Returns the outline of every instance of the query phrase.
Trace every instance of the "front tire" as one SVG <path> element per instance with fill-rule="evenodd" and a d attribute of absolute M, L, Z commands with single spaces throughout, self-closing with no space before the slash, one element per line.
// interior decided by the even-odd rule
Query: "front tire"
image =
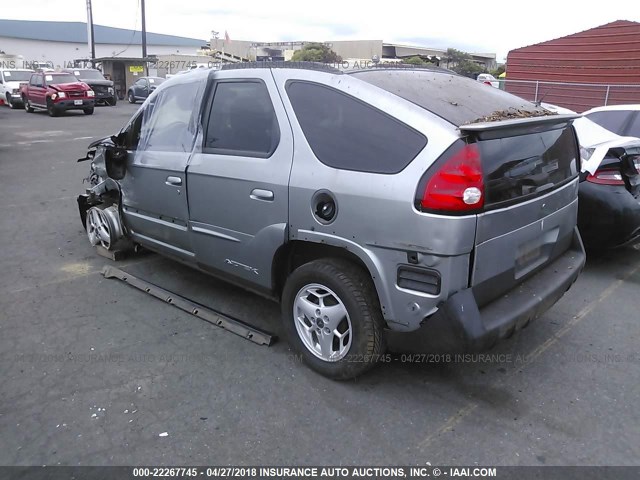
<path fill-rule="evenodd" d="M 6 95 L 6 102 L 9 107 L 9 108 L 14 109 L 16 108 L 14 103 L 13 102 L 10 94 L 8 92 Z"/>
<path fill-rule="evenodd" d="M 92 115 L 94 112 L 94 107 L 89 107 L 91 108 L 85 108 L 83 111 L 85 115 Z"/>
<path fill-rule="evenodd" d="M 47 111 L 50 117 L 57 117 L 59 113 L 55 106 L 51 100 L 47 100 Z"/>
<path fill-rule="evenodd" d="M 282 298 L 282 314 L 284 327 L 292 347 L 299 352 L 308 366 L 326 377 L 343 380 L 357 377 L 373 367 L 384 352 L 383 321 L 380 305 L 371 278 L 365 270 L 351 262 L 339 259 L 323 259 L 310 262 L 296 269 L 287 279 Z"/>
<path fill-rule="evenodd" d="M 107 99 L 107 104 L 110 106 L 116 106 L 117 102 L 117 98 L 115 96 L 108 100 Z"/>
<path fill-rule="evenodd" d="M 129 103 L 134 104 L 136 103 L 136 100 L 134 95 L 133 92 L 130 91 L 128 94 L 128 99 Z"/>

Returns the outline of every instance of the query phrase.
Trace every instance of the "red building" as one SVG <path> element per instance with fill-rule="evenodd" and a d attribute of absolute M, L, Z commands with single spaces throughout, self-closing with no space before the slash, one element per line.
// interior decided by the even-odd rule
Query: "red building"
<path fill-rule="evenodd" d="M 633 103 L 640 103 L 640 23 L 622 20 L 618 20 L 586 31 L 510 51 L 507 58 L 507 77 L 506 90 L 525 98 L 555 104 L 581 112 L 596 106 Z"/>

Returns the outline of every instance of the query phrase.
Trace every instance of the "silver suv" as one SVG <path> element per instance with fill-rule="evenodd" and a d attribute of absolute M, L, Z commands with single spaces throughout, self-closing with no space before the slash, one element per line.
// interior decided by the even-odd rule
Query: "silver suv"
<path fill-rule="evenodd" d="M 375 69 L 345 73 L 312 65 L 286 64 L 246 64 L 216 71 L 196 71 L 167 80 L 151 95 L 119 134 L 92 144 L 87 158 L 92 160 L 91 187 L 77 200 L 91 243 L 115 250 L 126 244 L 138 244 L 281 302 L 284 326 L 292 346 L 300 352 L 309 366 L 328 377 L 344 379 L 357 376 L 380 360 L 389 341 L 404 349 L 426 337 L 436 340 L 436 348 L 485 349 L 520 328 L 552 306 L 575 281 L 586 260 L 576 226 L 579 154 L 571 116 L 553 115 L 517 97 L 445 71 L 417 69 Z"/>

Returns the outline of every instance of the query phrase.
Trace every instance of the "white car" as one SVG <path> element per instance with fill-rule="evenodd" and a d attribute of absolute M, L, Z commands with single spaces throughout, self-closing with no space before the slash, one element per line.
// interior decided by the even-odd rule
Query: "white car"
<path fill-rule="evenodd" d="M 626 105 L 617 105 L 598 107 L 582 113 L 587 118 L 605 128 L 621 136 L 629 136 L 640 137 L 640 104 L 630 104 Z"/>
<path fill-rule="evenodd" d="M 493 75 L 484 73 L 486 74 L 479 74 L 477 78 L 477 81 L 491 86 L 495 88 L 499 88 L 500 84 L 500 83 Z"/>
<path fill-rule="evenodd" d="M 0 96 L 10 108 L 22 107 L 22 101 L 20 89 L 20 84 L 28 83 L 33 70 L 23 69 L 0 69 Z"/>

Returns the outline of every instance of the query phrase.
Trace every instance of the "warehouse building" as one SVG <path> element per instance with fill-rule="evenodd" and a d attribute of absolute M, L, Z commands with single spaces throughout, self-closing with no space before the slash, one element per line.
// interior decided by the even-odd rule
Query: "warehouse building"
<path fill-rule="evenodd" d="M 630 21 L 620 20 L 588 30 L 563 37 L 510 51 L 507 58 L 506 90 L 530 100 L 542 100 L 581 112 L 596 106 L 617 104 L 640 103 L 640 23 Z"/>
<path fill-rule="evenodd" d="M 87 24 L 83 22 L 65 22 L 10 20 L 0 19 L 0 50 L 7 54 L 20 55 L 24 63 L 31 64 L 35 62 L 39 64 L 45 63 L 54 68 L 65 68 L 73 65 L 74 60 L 90 58 L 88 43 Z M 141 32 L 137 31 L 98 25 L 94 25 L 94 32 L 96 57 L 101 58 L 116 57 L 141 58 Z M 204 40 L 147 32 L 147 55 L 154 56 L 177 54 L 194 54 L 208 42 Z"/>

